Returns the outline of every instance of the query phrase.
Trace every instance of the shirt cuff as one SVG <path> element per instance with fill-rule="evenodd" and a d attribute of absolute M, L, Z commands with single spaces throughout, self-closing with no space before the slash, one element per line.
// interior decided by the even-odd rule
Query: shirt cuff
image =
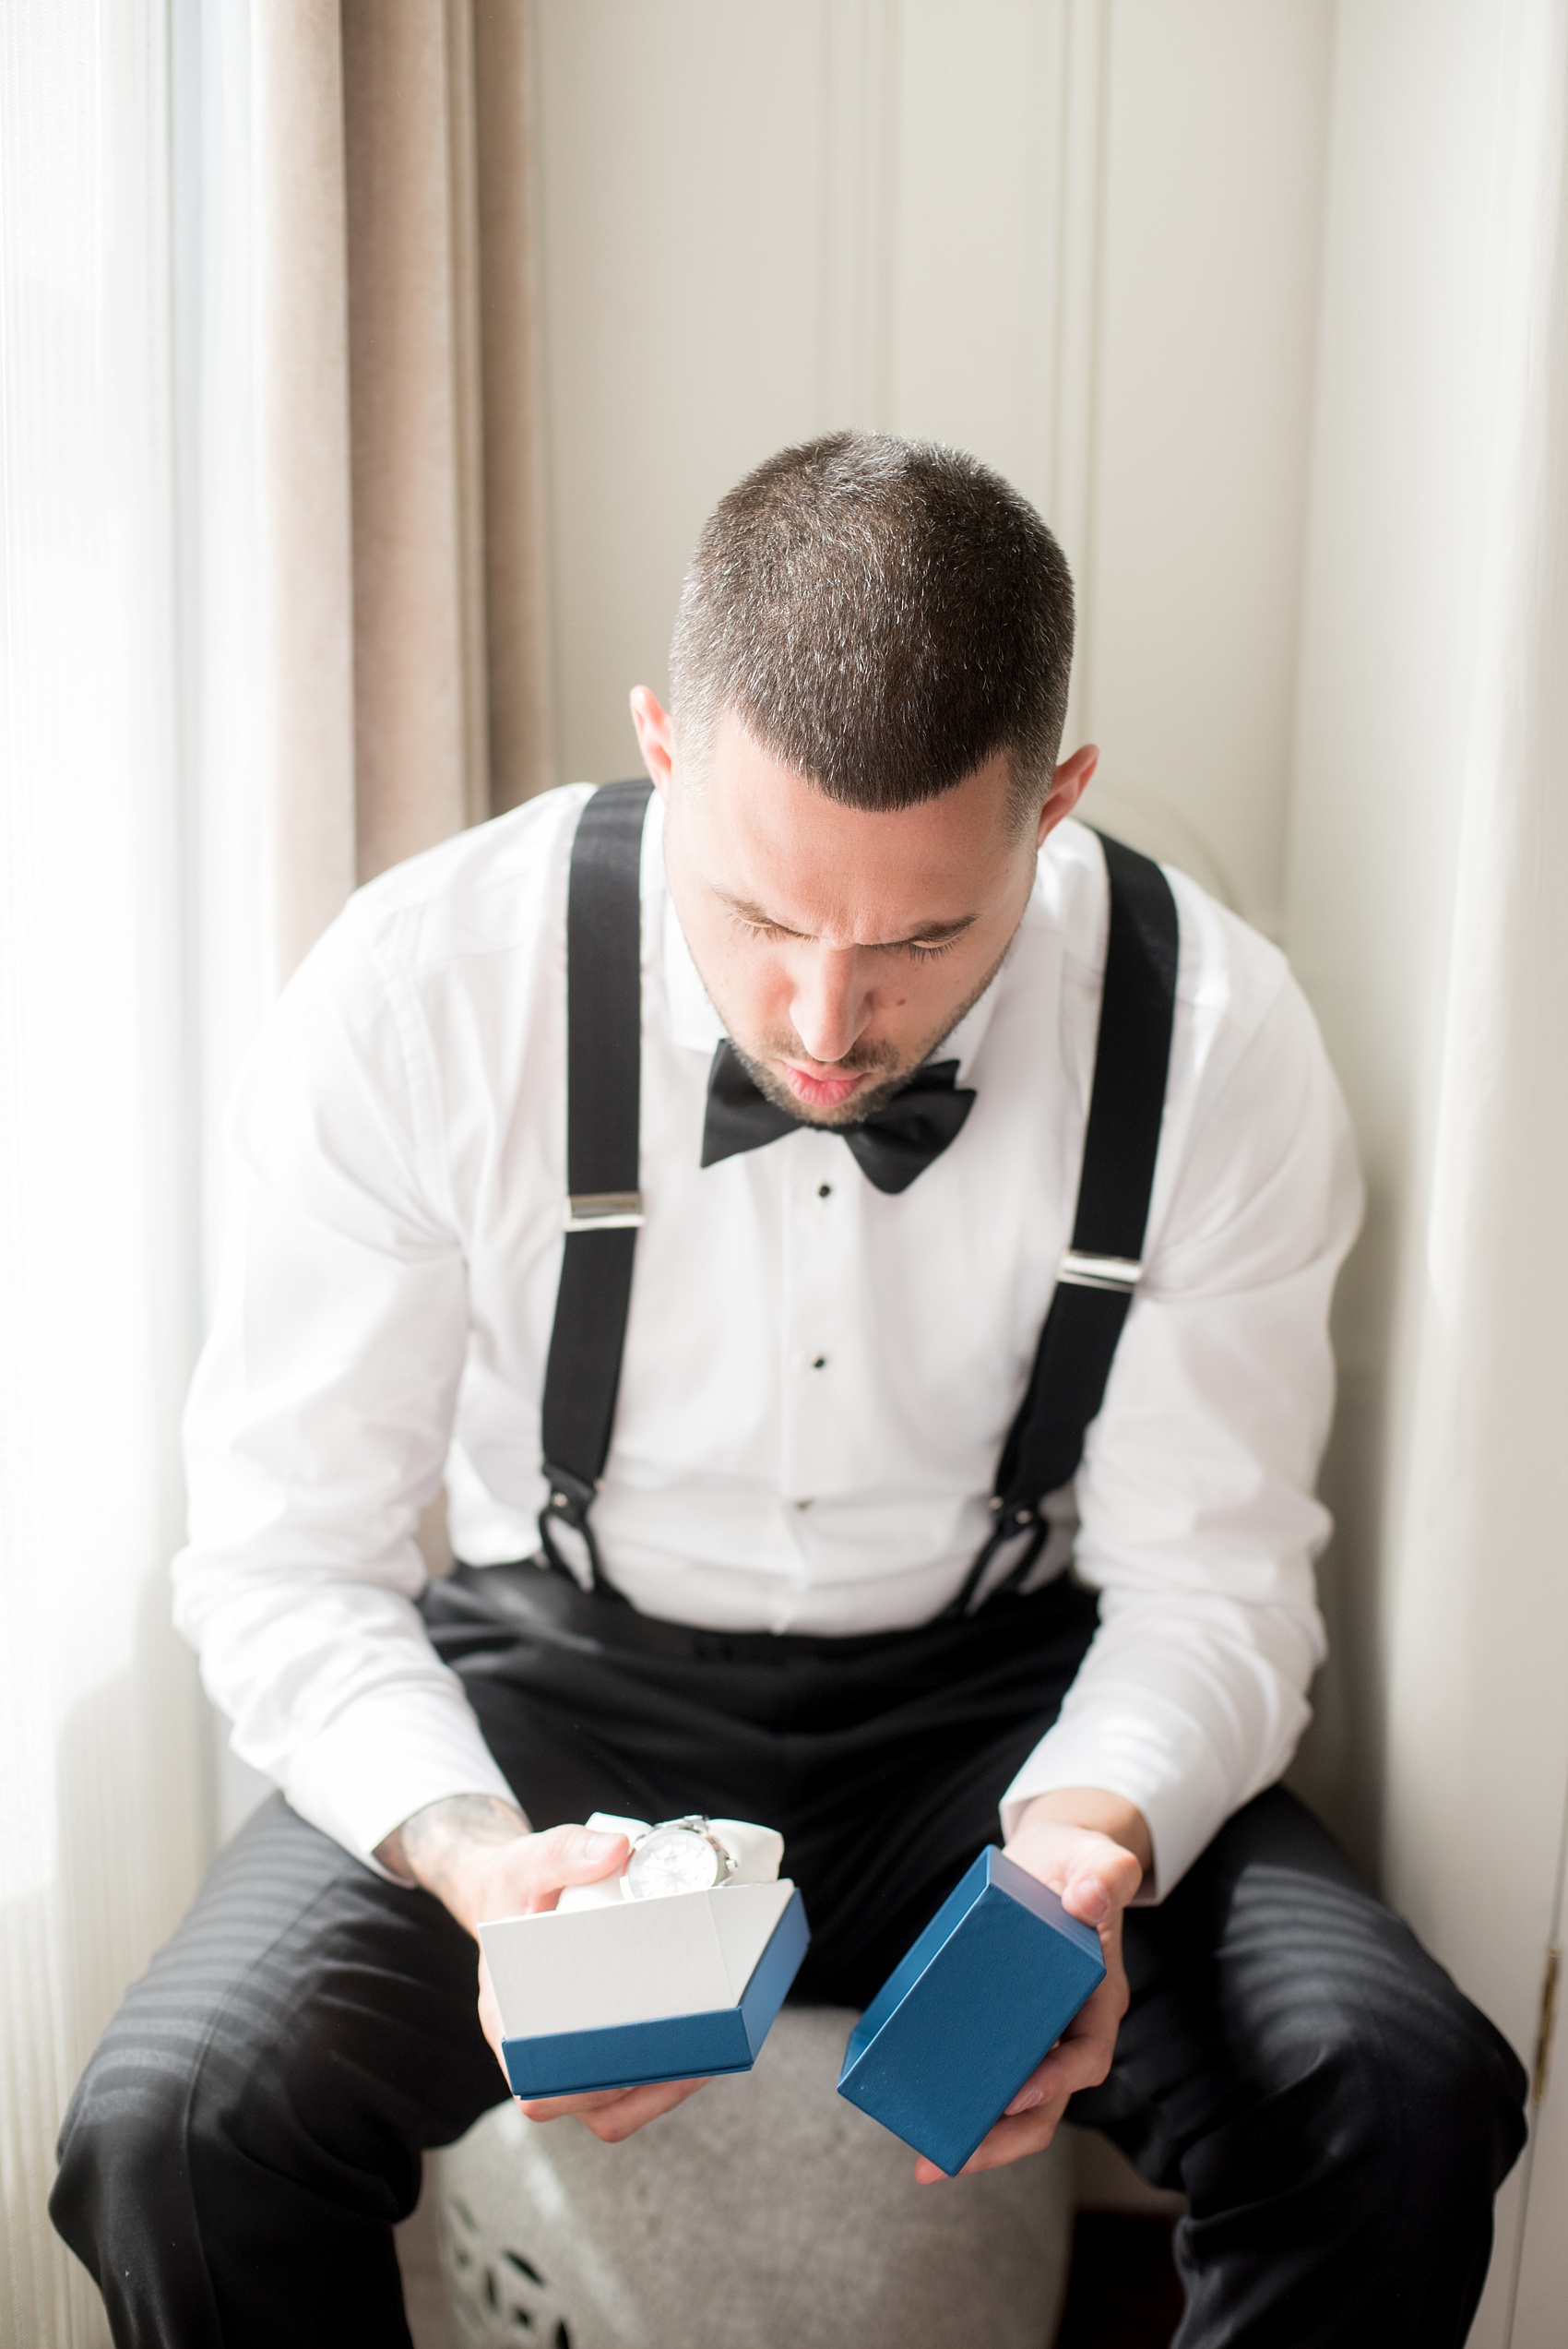
<path fill-rule="evenodd" d="M 493 1795 L 518 1808 L 517 1799 L 493 1759 L 466 1701 L 443 1690 L 403 1687 L 357 1697 L 290 1756 L 281 1788 L 294 1810 L 383 1876 L 387 1874 L 373 1857 L 376 1846 L 395 1829 L 425 1806 L 460 1794 Z"/>
<path fill-rule="evenodd" d="M 1148 1694 L 1134 1714 L 1113 1702 L 1081 1705 L 1053 1726 L 1028 1758 L 1003 1796 L 1000 1807 L 1004 1840 L 1014 1832 L 1024 1806 L 1036 1795 L 1071 1787 L 1100 1788 L 1135 1805 L 1149 1827 L 1154 1862 L 1137 1896 L 1137 1905 L 1153 1904 L 1166 1898 L 1214 1836 L 1234 1806 L 1218 1756 L 1189 1715 Z"/>

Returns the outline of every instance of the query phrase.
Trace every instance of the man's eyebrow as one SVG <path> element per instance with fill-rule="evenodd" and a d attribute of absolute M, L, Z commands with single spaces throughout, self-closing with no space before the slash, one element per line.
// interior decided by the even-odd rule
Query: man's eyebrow
<path fill-rule="evenodd" d="M 972 913 L 954 919 L 930 922 L 899 939 L 877 942 L 868 950 L 880 950 L 916 945 L 939 945 L 956 937 L 972 926 L 979 916 Z M 733 897 L 720 888 L 714 892 L 740 919 L 760 927 L 775 930 L 785 936 L 800 937 L 808 935 L 797 932 L 752 900 Z"/>

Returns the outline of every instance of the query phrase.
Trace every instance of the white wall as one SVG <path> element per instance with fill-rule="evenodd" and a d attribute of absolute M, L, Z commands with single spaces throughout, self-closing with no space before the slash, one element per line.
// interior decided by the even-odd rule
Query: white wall
<path fill-rule="evenodd" d="M 1310 1769 L 1323 1792 L 1356 1811 L 1393 1898 L 1528 2059 L 1559 1889 L 1568 1749 L 1563 1331 L 1568 1323 L 1568 10 L 1560 0 L 1360 0 L 1341 11 L 1287 926 L 1352 1103 L 1369 1176 L 1372 1212 L 1340 1298 L 1343 1401 L 1329 1486 L 1341 1522 L 1329 1577 L 1340 1656 Z M 1537 2169 L 1518 2318 L 1510 2330 L 1523 2169 L 1500 2207 L 1499 2249 L 1474 2343 L 1544 2349 L 1561 2341 L 1568 2285 L 1568 2161 L 1559 2112 L 1554 2159 Z"/>
<path fill-rule="evenodd" d="M 1267 928 L 1280 918 L 1331 16 L 1328 0 L 758 0 L 740 10 L 721 0 L 536 0 L 561 773 L 608 776 L 636 767 L 624 695 L 640 679 L 659 686 L 683 564 L 704 513 L 742 470 L 782 443 L 847 422 L 935 435 L 970 447 L 1016 481 L 1058 529 L 1079 574 L 1083 610 L 1075 721 L 1103 743 L 1105 817 L 1196 870 Z"/>
<path fill-rule="evenodd" d="M 1342 1819 L 1364 1859 L 1378 1857 L 1388 1659 L 1382 1580 L 1385 1492 L 1401 1448 L 1420 1333 L 1413 1286 L 1430 1191 L 1453 918 L 1455 861 L 1472 694 L 1487 486 L 1483 462 L 1489 354 L 1477 331 L 1485 303 L 1500 18 L 1453 0 L 1376 0 L 1344 12 L 1336 62 L 1288 903 L 1289 951 L 1318 1013 L 1353 1112 L 1368 1184 L 1367 1227 L 1340 1290 L 1336 1323 L 1342 1402 L 1326 1478 L 1340 1530 L 1323 1576 L 1334 1640 L 1302 1780 Z"/>

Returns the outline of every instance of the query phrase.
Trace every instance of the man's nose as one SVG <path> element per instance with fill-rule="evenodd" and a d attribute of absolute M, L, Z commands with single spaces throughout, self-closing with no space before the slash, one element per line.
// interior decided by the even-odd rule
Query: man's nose
<path fill-rule="evenodd" d="M 855 950 L 817 947 L 806 956 L 797 976 L 791 1008 L 792 1025 L 808 1056 L 821 1064 L 837 1063 L 849 1051 L 866 1026 L 870 1013 L 870 988 L 861 968 L 861 958 Z"/>

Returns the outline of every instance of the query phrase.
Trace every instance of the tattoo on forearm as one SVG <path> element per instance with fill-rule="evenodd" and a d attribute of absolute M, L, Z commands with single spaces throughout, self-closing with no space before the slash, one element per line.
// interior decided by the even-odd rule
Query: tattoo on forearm
<path fill-rule="evenodd" d="M 493 1795 L 473 1793 L 445 1798 L 416 1812 L 376 1847 L 375 1857 L 391 1872 L 440 1896 L 451 1862 L 460 1850 L 475 1843 L 508 1842 L 529 1830 L 519 1808 Z"/>

